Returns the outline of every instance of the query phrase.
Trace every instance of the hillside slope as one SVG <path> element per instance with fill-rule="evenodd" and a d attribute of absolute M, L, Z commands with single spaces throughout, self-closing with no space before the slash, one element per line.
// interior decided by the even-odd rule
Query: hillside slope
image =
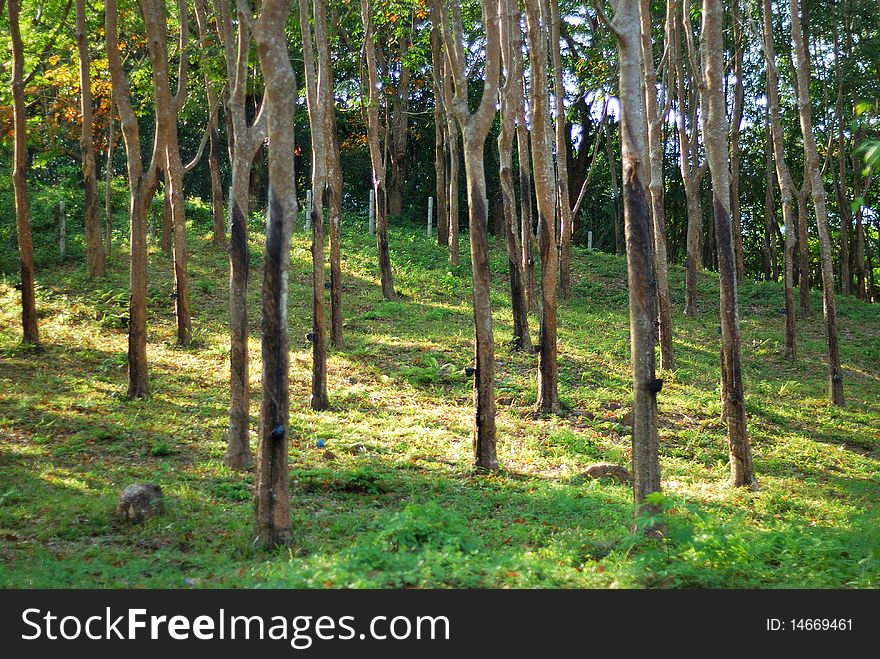
<path fill-rule="evenodd" d="M 252 474 L 233 473 L 222 465 L 228 389 L 227 258 L 198 226 L 190 239 L 195 345 L 175 348 L 170 261 L 151 246 L 149 301 L 150 400 L 125 401 L 126 255 L 114 254 L 107 280 L 88 282 L 79 263 L 38 271 L 38 302 L 44 351 L 29 350 L 19 345 L 18 298 L 11 279 L 0 282 L 0 539 L 0 587 L 210 587 L 214 586 L 347 587 L 694 587 L 880 587 L 880 308 L 842 297 L 838 304 L 847 406 L 841 410 L 826 404 L 820 296 L 813 292 L 814 317 L 798 323 L 799 359 L 789 364 L 779 355 L 782 327 L 780 285 L 746 282 L 740 289 L 747 413 L 761 491 L 724 490 L 727 455 L 718 399 L 717 277 L 708 273 L 700 278 L 700 317 L 683 318 L 684 270 L 673 268 L 677 370 L 666 374 L 660 402 L 662 476 L 670 539 L 660 544 L 632 539 L 630 488 L 578 477 L 586 466 L 596 461 L 628 462 L 630 437 L 621 420 L 629 401 L 628 326 L 625 259 L 575 249 L 572 299 L 559 308 L 560 392 L 564 416 L 535 420 L 536 357 L 509 351 L 511 322 L 503 245 L 493 245 L 494 293 L 500 474 L 474 475 L 471 469 L 472 388 L 463 371 L 472 359 L 468 268 L 451 269 L 441 249 L 410 226 L 394 228 L 390 240 L 399 302 L 382 302 L 372 244 L 362 217 L 349 217 L 343 226 L 345 349 L 330 351 L 329 386 L 333 411 L 309 411 L 310 252 L 301 226 L 294 235 L 290 284 L 291 386 L 291 489 L 295 547 L 269 556 L 250 549 Z M 136 481 L 159 481 L 172 501 L 169 513 L 133 530 L 115 527 L 110 516 L 119 489 Z M 254 425 L 259 405 L 259 325 L 260 225 L 252 225 L 251 344 Z"/>

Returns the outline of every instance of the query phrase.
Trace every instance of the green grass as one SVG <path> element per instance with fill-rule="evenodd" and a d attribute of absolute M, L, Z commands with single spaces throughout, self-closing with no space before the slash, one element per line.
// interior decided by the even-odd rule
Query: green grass
<path fill-rule="evenodd" d="M 743 356 L 749 427 L 761 488 L 757 493 L 722 488 L 727 473 L 724 429 L 719 419 L 717 277 L 708 273 L 700 277 L 700 311 L 696 319 L 683 317 L 684 272 L 672 269 L 677 370 L 665 373 L 660 405 L 665 542 L 646 541 L 631 534 L 632 492 L 623 485 L 577 478 L 588 464 L 604 460 L 626 464 L 630 457 L 628 429 L 620 423 L 630 398 L 626 262 L 617 256 L 574 250 L 572 299 L 560 305 L 560 417 L 535 419 L 536 356 L 510 352 L 511 321 L 503 243 L 492 244 L 500 474 L 474 475 L 471 465 L 472 392 L 464 370 L 472 361 L 472 317 L 466 240 L 459 269 L 450 267 L 442 250 L 412 227 L 394 227 L 390 238 L 399 302 L 382 302 L 374 251 L 363 218 L 348 217 L 343 225 L 345 348 L 329 352 L 329 385 L 333 411 L 309 411 L 310 253 L 302 227 L 294 234 L 290 283 L 292 548 L 267 555 L 252 548 L 252 473 L 234 473 L 223 465 L 228 389 L 227 256 L 210 244 L 210 230 L 198 222 L 190 230 L 194 347 L 175 348 L 169 259 L 151 247 L 149 297 L 150 399 L 126 401 L 126 254 L 114 253 L 107 279 L 89 282 L 81 262 L 40 267 L 38 302 L 43 351 L 20 346 L 17 293 L 10 278 L 0 282 L 0 586 L 31 587 L 880 587 L 880 306 L 839 298 L 839 326 L 848 406 L 840 410 L 827 404 L 820 297 L 813 292 L 814 316 L 798 323 L 799 358 L 791 364 L 780 357 L 782 292 L 777 284 L 745 282 L 740 288 Z M 115 526 L 111 514 L 119 490 L 136 481 L 159 482 L 169 498 L 169 512 L 133 529 Z M 259 409 L 259 284 L 262 238 L 258 217 L 252 224 L 251 333 L 252 428 Z"/>

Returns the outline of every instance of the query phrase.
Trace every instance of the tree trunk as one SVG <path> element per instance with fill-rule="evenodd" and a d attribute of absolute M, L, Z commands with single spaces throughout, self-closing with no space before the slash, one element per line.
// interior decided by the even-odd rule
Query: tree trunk
<path fill-rule="evenodd" d="M 568 299 L 570 286 L 570 272 L 571 242 L 573 234 L 572 214 L 570 203 L 566 138 L 565 91 L 563 83 L 563 70 L 560 49 L 561 18 L 559 8 L 559 0 L 549 0 L 550 10 L 550 41 L 554 83 L 553 84 L 555 107 L 555 140 L 556 162 L 557 207 L 559 223 L 559 292 L 563 300 Z"/>
<path fill-rule="evenodd" d="M 303 40 L 303 52 L 306 83 L 306 93 L 312 148 L 312 204 L 307 211 L 310 215 L 312 228 L 313 294 L 313 326 L 311 336 L 313 354 L 311 408 L 315 410 L 323 410 L 329 407 L 327 388 L 327 363 L 325 309 L 325 251 L 324 207 L 327 195 L 327 170 L 325 117 L 319 77 L 320 64 L 316 67 L 316 59 L 312 42 L 313 38 L 307 0 L 299 0 L 299 17 Z M 316 5 L 324 0 L 315 0 L 315 24 L 322 15 Z"/>
<path fill-rule="evenodd" d="M 672 303 L 669 290 L 666 242 L 666 221 L 664 204 L 663 145 L 661 131 L 665 113 L 657 105 L 657 81 L 652 44 L 652 25 L 649 0 L 640 0 L 640 35 L 644 72 L 645 112 L 647 128 L 647 154 L 648 189 L 650 196 L 656 283 L 657 281 L 658 330 L 660 349 L 660 368 L 664 370 L 674 370 L 672 316 Z M 668 8 L 667 25 L 672 19 L 671 13 L 673 8 L 671 3 Z"/>
<path fill-rule="evenodd" d="M 232 163 L 232 181 L 229 198 L 230 243 L 229 247 L 230 281 L 230 409 L 227 450 L 224 461 L 232 469 L 243 469 L 254 463 L 249 443 L 249 388 L 248 317 L 247 294 L 250 261 L 247 219 L 248 215 L 250 174 L 254 157 L 265 139 L 265 104 L 258 111 L 252 126 L 247 124 L 246 93 L 251 36 L 246 18 L 239 13 L 237 34 L 233 35 L 233 23 L 229 4 L 223 0 L 215 0 L 215 12 L 218 35 L 223 46 L 229 90 L 226 106 L 226 112 Z"/>
<path fill-rule="evenodd" d="M 443 98 L 442 99 L 444 71 L 442 51 L 442 38 L 439 26 L 433 24 L 430 36 L 432 57 L 432 86 L 434 97 L 435 151 L 435 194 L 437 201 L 436 215 L 437 219 L 437 231 L 438 245 L 442 247 L 449 247 L 449 228 L 446 177 L 446 162 L 448 158 L 445 135 L 445 116 Z"/>
<path fill-rule="evenodd" d="M 515 135 L 516 106 L 515 102 L 521 79 L 513 75 L 513 59 L 511 31 L 519 28 L 520 14 L 510 0 L 501 0 L 500 32 L 502 55 L 505 74 L 501 97 L 501 126 L 498 138 L 499 164 L 499 175 L 504 211 L 504 230 L 507 244 L 513 323 L 513 335 L 512 344 L 515 349 L 528 352 L 533 351 L 528 324 L 528 310 L 519 239 L 517 234 L 518 221 L 512 163 L 513 140 Z"/>
<path fill-rule="evenodd" d="M 253 28 L 260 66 L 266 83 L 264 95 L 266 107 L 269 144 L 269 208 L 267 216 L 262 289 L 262 395 L 255 500 L 255 519 L 256 543 L 269 549 L 289 543 L 291 537 L 291 523 L 288 488 L 289 391 L 288 294 L 288 274 L 290 255 L 290 238 L 297 214 L 294 163 L 294 114 L 297 97 L 297 85 L 289 57 L 285 28 L 291 4 L 285 0 L 263 0 L 261 13 Z"/>
<path fill-rule="evenodd" d="M 785 318 L 784 357 L 789 360 L 794 360 L 796 356 L 796 342 L 794 296 L 795 224 L 793 203 L 795 188 L 784 157 L 782 124 L 779 101 L 778 76 L 772 29 L 772 13 L 771 0 L 763 0 L 763 42 L 767 73 L 768 108 L 777 181 L 780 189 L 782 213 L 785 232 L 783 262 L 783 279 Z"/>
<path fill-rule="evenodd" d="M 685 315 L 697 316 L 697 275 L 703 269 L 702 236 L 703 226 L 701 188 L 702 177 L 705 170 L 705 162 L 699 163 L 698 101 L 699 91 L 702 82 L 696 69 L 696 60 L 689 3 L 682 3 L 682 13 L 679 20 L 672 20 L 670 57 L 671 67 L 675 81 L 674 85 L 677 108 L 677 130 L 680 148 L 679 163 L 686 200 L 687 214 L 686 255 L 686 284 Z M 686 53 L 681 52 L 682 31 L 686 47 Z"/>
<path fill-rule="evenodd" d="M 836 21 L 832 21 L 832 27 L 834 54 L 834 69 L 838 84 L 835 111 L 837 119 L 837 165 L 835 190 L 840 224 L 840 287 L 842 296 L 851 294 L 852 284 L 852 278 L 850 270 L 850 253 L 849 236 L 851 224 L 850 209 L 846 199 L 846 185 L 847 177 L 846 156 L 847 152 L 845 139 L 846 123 L 844 119 L 844 89 L 842 68 L 840 64 L 839 41 Z"/>
<path fill-rule="evenodd" d="M 730 463 L 730 485 L 753 487 L 757 485 L 752 459 L 750 443 L 747 435 L 741 360 L 734 235 L 730 212 L 731 201 L 730 194 L 731 188 L 727 139 L 729 128 L 727 121 L 723 81 L 724 73 L 724 61 L 722 32 L 723 12 L 721 0 L 703 0 L 701 39 L 705 97 L 704 138 L 707 159 L 712 179 L 713 201 L 720 287 L 721 365 L 723 415 L 727 422 Z"/>
<path fill-rule="evenodd" d="M 401 214 L 403 207 L 403 196 L 407 173 L 406 164 L 408 128 L 409 84 L 412 73 L 403 63 L 410 45 L 408 38 L 399 37 L 399 51 L 400 71 L 395 87 L 390 106 L 391 111 L 389 121 L 391 131 L 389 143 L 389 150 L 391 169 L 388 187 L 388 211 L 390 215 L 397 216 Z"/>
<path fill-rule="evenodd" d="M 810 191 L 810 181 L 805 168 L 805 177 L 800 191 L 798 195 L 798 220 L 797 224 L 798 228 L 799 276 L 799 296 L 800 310 L 802 317 L 806 318 L 811 314 L 810 293 L 810 287 L 809 236 L 808 232 Z"/>
<path fill-rule="evenodd" d="M 547 43 L 549 18 L 542 10 L 539 0 L 526 0 L 525 5 L 528 30 L 528 42 L 531 61 L 531 149 L 533 162 L 535 190 L 538 214 L 539 248 L 541 263 L 541 317 L 539 345 L 538 386 L 538 410 L 543 413 L 559 413 L 557 365 L 557 291 L 558 255 L 556 239 L 555 206 L 556 198 L 548 108 L 547 67 Z M 563 198 L 567 204 L 567 195 Z"/>
<path fill-rule="evenodd" d="M 738 283 L 742 281 L 745 271 L 743 248 L 740 190 L 740 178 L 741 162 L 740 125 L 742 121 L 744 97 L 743 70 L 743 61 L 744 45 L 740 4 L 741 0 L 731 0 L 731 20 L 734 44 L 733 81 L 733 95 L 734 99 L 730 127 L 730 173 L 731 187 L 730 191 L 732 230 L 733 228 L 736 277 Z"/>
<path fill-rule="evenodd" d="M 154 99 L 158 128 L 163 142 L 166 196 L 170 198 L 171 217 L 173 225 L 172 253 L 173 257 L 175 314 L 177 322 L 177 344 L 184 346 L 190 343 L 192 336 L 187 265 L 187 253 L 183 182 L 184 169 L 180 154 L 177 126 L 178 114 L 183 105 L 186 93 L 186 55 L 181 55 L 176 94 L 172 95 L 169 80 L 169 55 L 166 26 L 167 19 L 164 2 L 157 0 L 142 0 L 141 7 L 151 57 Z M 188 32 L 186 4 L 179 0 L 180 18 L 180 36 L 179 53 L 185 53 Z"/>
<path fill-rule="evenodd" d="M 128 398 L 146 397 L 148 393 L 148 380 L 146 354 L 147 216 L 150 204 L 156 189 L 159 164 L 164 158 L 161 135 L 157 129 L 149 166 L 145 170 L 143 165 L 138 122 L 132 105 L 129 81 L 123 69 L 118 47 L 117 14 L 116 0 L 105 0 L 105 29 L 108 64 L 126 152 L 127 173 L 130 193 L 130 291 L 128 345 Z"/>
<path fill-rule="evenodd" d="M 795 50 L 799 116 L 804 144 L 805 174 L 808 178 L 810 190 L 815 211 L 820 247 L 820 256 L 823 290 L 823 303 L 828 356 L 829 391 L 832 404 L 840 406 L 844 405 L 844 398 L 836 322 L 836 308 L 832 261 L 833 257 L 827 218 L 826 197 L 821 176 L 821 165 L 813 131 L 809 93 L 810 66 L 802 33 L 798 0 L 790 0 L 792 38 Z"/>
<path fill-rule="evenodd" d="M 617 39 L 619 58 L 619 90 L 621 102 L 621 151 L 629 299 L 631 358 L 633 373 L 633 397 L 632 456 L 635 515 L 656 514 L 659 507 L 644 500 L 649 494 L 660 491 L 659 443 L 657 413 L 657 395 L 662 385 L 655 372 L 654 327 L 656 297 L 649 208 L 642 166 L 647 159 L 645 140 L 646 125 L 643 110 L 644 89 L 642 83 L 642 68 L 639 0 L 615 0 L 613 4 L 615 24 L 613 30 Z M 660 529 L 655 526 L 648 532 L 660 534 Z"/>
<path fill-rule="evenodd" d="M 520 193 L 520 225 L 519 229 L 522 267 L 524 275 L 524 284 L 528 309 L 533 314 L 537 308 L 535 292 L 536 286 L 534 263 L 532 252 L 532 184 L 530 172 L 531 161 L 529 144 L 530 140 L 529 131 L 526 119 L 526 103 L 522 83 L 516 87 L 513 99 L 516 115 L 516 134 L 518 167 L 517 171 Z M 522 35 L 520 22 L 516 21 L 511 30 L 512 68 L 511 78 L 524 80 L 522 56 Z"/>
<path fill-rule="evenodd" d="M 115 100 L 111 89 L 110 107 L 108 113 L 108 138 L 105 171 L 104 211 L 105 219 L 105 228 L 104 249 L 105 263 L 110 257 L 112 250 L 112 229 L 113 221 L 112 217 L 113 213 L 112 199 L 113 161 L 114 150 L 116 139 L 114 117 Z"/>
<path fill-rule="evenodd" d="M 80 145 L 84 191 L 84 216 L 87 263 L 87 272 L 90 277 L 103 276 L 105 265 L 105 254 L 102 242 L 100 216 L 98 206 L 98 193 L 93 130 L 93 98 L 91 89 L 90 56 L 86 31 L 85 0 L 76 0 L 76 38 L 79 57 L 79 75 L 81 98 L 81 116 L 82 122 L 80 140 Z"/>
<path fill-rule="evenodd" d="M 487 203 L 484 164 L 484 145 L 495 115 L 501 65 L 500 38 L 500 3 L 495 0 L 483 0 L 482 11 L 486 37 L 486 59 L 482 99 L 473 114 L 468 107 L 468 89 L 465 58 L 463 51 L 461 7 L 459 0 L 452 0 L 452 22 L 445 4 L 439 0 L 435 0 L 432 8 L 442 27 L 447 59 L 455 90 L 451 108 L 462 132 L 464 150 L 469 212 L 470 248 L 473 277 L 473 296 L 475 335 L 475 381 L 474 464 L 477 469 L 493 471 L 497 470 L 494 382 L 494 345 L 491 308 L 491 284 L 487 230 Z"/>
<path fill-rule="evenodd" d="M 17 236 L 20 262 L 20 285 L 21 289 L 23 342 L 29 344 L 39 344 L 38 324 L 35 303 L 34 258 L 30 226 L 29 203 L 27 180 L 26 111 L 24 95 L 24 48 L 20 31 L 19 0 L 9 0 L 8 7 L 13 59 L 11 85 L 13 100 L 14 144 L 14 158 L 13 181 Z"/>
<path fill-rule="evenodd" d="M 387 300 L 396 300 L 396 294 L 394 289 L 388 241 L 387 200 L 385 182 L 386 164 L 380 148 L 379 135 L 379 84 L 376 60 L 372 19 L 370 13 L 372 5 L 369 0 L 361 0 L 361 10 L 365 31 L 364 39 L 368 72 L 369 91 L 367 117 L 367 133 L 371 162 L 375 203 L 377 251 L 383 297 Z M 457 251 L 457 229 L 453 241 L 451 237 L 450 248 L 454 245 Z"/>

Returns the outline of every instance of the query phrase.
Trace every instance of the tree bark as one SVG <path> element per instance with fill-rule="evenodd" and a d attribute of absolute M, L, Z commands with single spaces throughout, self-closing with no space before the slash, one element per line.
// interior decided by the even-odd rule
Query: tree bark
<path fill-rule="evenodd" d="M 834 54 L 834 69 L 837 80 L 837 93 L 835 105 L 835 111 L 837 118 L 837 166 L 835 191 L 840 221 L 840 287 L 842 295 L 850 295 L 852 290 L 852 278 L 850 270 L 850 240 L 849 236 L 851 224 L 850 207 L 846 200 L 846 185 L 847 177 L 845 132 L 847 127 L 844 118 L 844 89 L 842 68 L 840 62 L 840 52 L 837 23 L 832 21 L 832 27 Z"/>
<path fill-rule="evenodd" d="M 498 0 L 482 0 L 482 11 L 486 37 L 486 59 L 482 98 L 473 114 L 468 107 L 468 87 L 462 35 L 461 5 L 458 0 L 451 0 L 452 21 L 446 6 L 439 0 L 434 0 L 435 12 L 441 19 L 447 62 L 455 90 L 451 105 L 451 109 L 461 129 L 463 139 L 469 211 L 470 248 L 473 277 L 473 298 L 475 333 L 475 381 L 474 464 L 477 469 L 493 471 L 497 470 L 494 382 L 494 340 L 492 326 L 488 241 L 487 236 L 487 203 L 483 153 L 485 142 L 495 116 L 501 64 L 500 41 L 500 6 Z"/>
<path fill-rule="evenodd" d="M 559 0 L 549 0 L 550 10 L 550 35 L 551 59 L 553 70 L 553 90 L 555 105 L 555 136 L 557 203 L 559 234 L 559 295 L 564 300 L 568 298 L 570 287 L 570 271 L 571 243 L 573 235 L 573 219 L 570 202 L 566 136 L 567 125 L 564 105 L 565 93 L 560 47 L 561 18 L 559 8 Z"/>
<path fill-rule="evenodd" d="M 648 181 L 648 190 L 650 197 L 656 282 L 657 281 L 658 332 L 660 347 L 660 369 L 671 370 L 675 368 L 673 345 L 672 304 L 668 281 L 668 268 L 666 244 L 666 220 L 664 204 L 663 147 L 661 131 L 667 108 L 657 108 L 657 81 L 652 44 L 652 25 L 649 0 L 640 0 L 640 37 L 644 68 L 645 110 L 647 129 L 647 149 L 648 159 L 645 163 Z M 673 6 L 670 2 L 667 11 L 667 39 L 671 27 Z"/>
<path fill-rule="evenodd" d="M 550 19 L 543 10 L 539 0 L 525 0 L 528 43 L 531 62 L 531 146 L 538 217 L 539 247 L 541 262 L 541 305 L 538 376 L 538 410 L 543 413 L 559 413 L 557 347 L 557 277 L 559 265 L 556 237 L 556 197 L 548 107 L 547 62 L 547 42 Z"/>
<path fill-rule="evenodd" d="M 512 162 L 513 140 L 515 136 L 516 100 L 521 78 L 513 75 L 513 57 L 511 33 L 513 29 L 519 30 L 520 13 L 511 0 L 501 0 L 501 12 L 500 33 L 502 58 L 505 74 L 501 97 L 501 126 L 498 139 L 500 185 L 503 199 L 504 230 L 507 244 L 513 323 L 513 335 L 512 344 L 515 349 L 527 352 L 533 351 L 528 324 L 528 310 L 525 287 L 525 280 L 521 257 L 521 249 L 518 233 L 518 220 Z"/>
<path fill-rule="evenodd" d="M 155 193 L 160 162 L 164 161 L 164 151 L 161 132 L 156 125 L 149 167 L 145 168 L 143 163 L 138 122 L 132 105 L 129 81 L 124 71 L 119 53 L 117 24 L 118 18 L 116 0 L 105 0 L 105 25 L 106 49 L 114 97 L 120 120 L 120 126 L 126 151 L 126 160 L 130 194 L 130 287 L 128 353 L 128 398 L 146 397 L 148 393 L 148 379 L 146 349 L 147 233 L 147 215 L 152 197 Z"/>
<path fill-rule="evenodd" d="M 186 233 L 183 183 L 184 167 L 181 160 L 176 120 L 186 98 L 187 70 L 185 50 L 188 37 L 186 2 L 179 0 L 180 22 L 178 51 L 180 59 L 176 93 L 172 95 L 168 71 L 169 55 L 167 39 L 165 6 L 163 0 L 142 0 L 140 4 L 149 45 L 152 72 L 154 99 L 158 127 L 163 145 L 166 194 L 170 199 L 171 216 L 173 225 L 172 249 L 174 274 L 174 290 L 172 294 L 175 304 L 175 313 L 177 324 L 177 343 L 183 346 L 188 345 L 192 338 L 192 325 L 189 304 Z"/>
<path fill-rule="evenodd" d="M 697 275 L 703 268 L 702 239 L 703 224 L 701 192 L 701 182 L 706 169 L 706 161 L 700 162 L 698 122 L 699 109 L 698 98 L 702 83 L 697 66 L 689 7 L 689 3 L 682 3 L 682 13 L 678 21 L 673 20 L 672 41 L 670 56 L 675 83 L 677 112 L 677 129 L 680 148 L 679 161 L 686 201 L 687 215 L 686 253 L 687 257 L 685 315 L 693 317 L 697 315 Z M 686 46 L 685 53 L 681 51 L 682 31 Z"/>
<path fill-rule="evenodd" d="M 19 249 L 23 342 L 27 344 L 39 344 L 39 335 L 35 301 L 34 258 L 30 226 L 29 202 L 27 179 L 26 110 L 24 94 L 24 48 L 20 30 L 20 13 L 19 0 L 8 0 L 8 9 L 13 60 L 12 67 L 11 86 L 13 101 L 14 153 L 13 184 L 18 246 Z"/>
<path fill-rule="evenodd" d="M 76 26 L 75 30 L 79 59 L 79 69 L 81 117 L 82 122 L 80 138 L 82 173 L 84 188 L 84 217 L 86 244 L 87 272 L 90 277 L 103 276 L 105 265 L 105 254 L 102 242 L 100 215 L 98 207 L 98 194 L 93 121 L 93 98 L 91 89 L 90 56 L 86 30 L 85 7 L 85 0 L 76 0 Z"/>
<path fill-rule="evenodd" d="M 820 256 L 823 290 L 823 303 L 827 349 L 829 392 L 832 404 L 840 406 L 844 404 L 843 387 L 836 322 L 836 308 L 832 261 L 833 257 L 827 218 L 826 197 L 820 172 L 821 166 L 813 130 L 809 92 L 810 66 L 802 33 L 798 0 L 790 0 L 792 39 L 794 43 L 796 67 L 799 115 L 804 144 L 805 174 L 809 182 L 809 186 L 815 211 L 820 248 Z"/>
<path fill-rule="evenodd" d="M 265 139 L 266 129 L 265 97 L 252 124 L 248 126 L 246 100 L 251 40 L 248 18 L 238 10 L 237 33 L 233 34 L 233 22 L 229 4 L 223 0 L 215 0 L 218 35 L 222 44 L 227 73 L 229 93 L 226 106 L 228 123 L 231 129 L 229 137 L 232 166 L 232 179 L 229 197 L 230 244 L 229 249 L 230 277 L 230 411 L 227 450 L 224 461 L 232 469 L 243 469 L 254 463 L 249 442 L 249 373 L 247 293 L 250 257 L 248 239 L 249 180 L 254 157 Z"/>
<path fill-rule="evenodd" d="M 108 137 L 105 170 L 104 210 L 105 220 L 105 228 L 104 249 L 105 263 L 109 259 L 112 252 L 112 243 L 113 209 L 112 200 L 113 162 L 114 150 L 116 139 L 114 116 L 114 111 L 115 103 L 111 89 L 110 107 L 108 114 Z"/>
<path fill-rule="evenodd" d="M 511 30 L 512 67 L 511 78 L 523 80 L 523 84 L 517 85 L 513 97 L 516 115 L 517 172 L 520 194 L 520 225 L 519 229 L 522 267 L 524 275 L 524 284 L 528 309 L 532 314 L 537 310 L 536 295 L 536 284 L 532 243 L 532 182 L 530 172 L 531 159 L 529 144 L 529 130 L 526 120 L 526 108 L 528 104 L 524 96 L 524 81 L 522 55 L 522 35 L 520 23 L 518 20 Z"/>
<path fill-rule="evenodd" d="M 409 94 L 411 71 L 403 63 L 407 52 L 411 46 L 409 37 L 401 36 L 398 41 L 400 68 L 390 106 L 389 124 L 391 131 L 389 143 L 389 152 L 391 169 L 388 187 L 388 211 L 390 215 L 396 216 L 401 214 L 403 207 L 403 196 L 407 171 L 406 167 L 409 106 Z"/>
<path fill-rule="evenodd" d="M 370 0 L 361 0 L 361 10 L 365 33 L 364 40 L 368 72 L 369 91 L 367 117 L 367 133 L 372 169 L 376 221 L 375 225 L 380 276 L 383 297 L 387 300 L 396 300 L 396 295 L 394 288 L 388 240 L 387 209 L 387 199 L 385 182 L 386 162 L 380 150 L 379 131 L 379 104 L 378 75 L 375 50 L 373 25 L 370 13 L 372 6 Z M 455 236 L 450 243 L 450 249 L 457 248 L 457 226 Z M 455 208 L 457 213 L 457 202 Z"/>
<path fill-rule="evenodd" d="M 269 207 L 267 219 L 262 288 L 262 395 L 255 500 L 256 543 L 269 549 L 289 543 L 292 535 L 288 487 L 289 394 L 288 289 L 288 274 L 290 255 L 290 238 L 297 214 L 294 163 L 294 114 L 297 96 L 297 85 L 289 57 L 285 28 L 291 4 L 286 0 L 263 0 L 261 13 L 254 25 L 254 34 L 261 71 L 266 82 L 264 97 L 267 114 L 267 131 L 269 142 Z"/>
<path fill-rule="evenodd" d="M 614 0 L 614 22 L 611 26 L 617 41 L 619 57 L 619 89 L 621 104 L 621 149 L 630 321 L 631 360 L 633 375 L 633 397 L 632 456 L 635 515 L 656 514 L 659 507 L 646 501 L 647 496 L 660 490 L 659 440 L 657 414 L 657 395 L 663 383 L 655 377 L 654 327 L 656 296 L 649 207 L 646 191 L 643 165 L 647 160 L 645 140 L 646 125 L 643 110 L 644 90 L 642 82 L 642 67 L 639 0 Z M 646 530 L 659 535 L 661 528 L 655 526 Z"/>
<path fill-rule="evenodd" d="M 313 37 L 307 0 L 299 0 L 299 17 L 303 41 L 303 49 L 306 95 L 312 146 L 312 205 L 307 211 L 310 215 L 312 228 L 313 294 L 313 326 L 311 336 L 313 359 L 310 407 L 315 410 L 323 410 L 329 407 L 327 388 L 327 366 L 325 304 L 325 252 L 324 207 L 327 195 L 327 170 L 325 117 L 318 70 L 312 41 Z M 324 0 L 315 0 L 315 13 L 316 33 L 319 15 L 317 5 Z"/>
<path fill-rule="evenodd" d="M 808 318 L 811 312 L 810 291 L 810 284 L 809 235 L 808 231 L 809 217 L 810 189 L 810 180 L 805 168 L 805 177 L 797 197 L 798 204 L 797 208 L 798 250 L 799 257 L 798 278 L 800 311 L 803 318 Z"/>
<path fill-rule="evenodd" d="M 226 247 L 226 234 L 224 210 L 224 203 L 220 170 L 220 148 L 218 126 L 219 99 L 208 75 L 204 79 L 208 106 L 209 173 L 210 171 L 213 227 L 213 242 L 220 247 Z M 202 51 L 206 51 L 209 47 L 209 20 L 207 0 L 195 0 L 194 6 Z"/>
<path fill-rule="evenodd" d="M 785 228 L 783 262 L 783 280 L 785 320 L 784 357 L 793 361 L 796 357 L 796 342 L 794 296 L 795 229 L 794 204 L 795 188 L 784 157 L 783 138 L 778 85 L 778 74 L 772 28 L 772 11 L 771 0 L 763 0 L 762 10 L 763 30 L 763 43 L 767 72 L 767 84 L 770 125 L 776 176 L 780 191 L 783 222 Z"/>
<path fill-rule="evenodd" d="M 442 247 L 449 247 L 448 191 L 446 181 L 446 165 L 448 156 L 446 139 L 444 102 L 442 97 L 443 91 L 444 67 L 443 63 L 441 30 L 439 26 L 433 24 L 430 35 L 432 58 L 432 86 L 434 97 L 435 151 L 435 194 L 437 202 L 436 212 L 438 245 Z"/>
<path fill-rule="evenodd" d="M 701 35 L 701 49 L 704 83 L 702 88 L 705 95 L 704 139 L 707 159 L 712 179 L 713 201 L 720 287 L 721 350 L 721 366 L 723 415 L 727 422 L 730 463 L 730 486 L 757 487 L 752 459 L 750 443 L 747 435 L 741 360 L 734 233 L 730 213 L 731 202 L 730 195 L 731 188 L 727 139 L 729 128 L 727 121 L 724 88 L 724 62 L 722 30 L 723 14 L 721 0 L 703 0 Z"/>
<path fill-rule="evenodd" d="M 743 115 L 744 92 L 743 75 L 744 35 L 742 27 L 740 0 L 731 0 L 731 20 L 733 35 L 733 76 L 733 105 L 730 126 L 730 172 L 731 188 L 730 192 L 732 229 L 733 229 L 736 276 L 738 282 L 742 281 L 745 269 L 744 263 L 740 189 L 741 151 L 740 126 Z"/>

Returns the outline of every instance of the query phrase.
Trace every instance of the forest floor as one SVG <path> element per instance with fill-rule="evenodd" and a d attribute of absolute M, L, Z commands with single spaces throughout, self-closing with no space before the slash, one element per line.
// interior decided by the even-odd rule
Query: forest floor
<path fill-rule="evenodd" d="M 123 250 L 115 251 L 107 278 L 89 282 L 81 262 L 38 271 L 38 305 L 44 349 L 38 352 L 20 345 L 18 294 L 11 279 L 0 279 L 0 587 L 880 587 L 880 306 L 838 297 L 839 325 L 847 404 L 842 410 L 827 404 L 821 296 L 813 291 L 813 316 L 798 322 L 799 359 L 789 363 L 780 356 L 782 288 L 774 283 L 742 283 L 740 301 L 746 405 L 760 491 L 726 490 L 727 452 L 719 405 L 718 279 L 711 272 L 700 276 L 700 316 L 683 317 L 684 272 L 672 268 L 677 369 L 666 373 L 659 399 L 666 541 L 658 542 L 633 537 L 631 488 L 579 477 L 587 465 L 599 461 L 629 463 L 630 430 L 620 422 L 631 400 L 625 259 L 576 248 L 573 257 L 573 295 L 559 308 L 560 417 L 534 418 L 537 356 L 512 353 L 506 257 L 501 241 L 493 243 L 492 259 L 497 371 L 499 474 L 478 476 L 471 469 L 472 386 L 463 372 L 473 359 L 469 267 L 451 268 L 442 249 L 412 226 L 394 228 L 390 238 L 399 302 L 382 302 L 372 241 L 360 216 L 343 223 L 345 348 L 329 350 L 330 412 L 309 411 L 310 251 L 301 225 L 294 235 L 290 283 L 291 390 L 290 486 L 294 545 L 270 555 L 251 548 L 253 474 L 232 472 L 222 464 L 228 405 L 227 257 L 201 226 L 190 232 L 194 344 L 184 350 L 175 346 L 170 260 L 151 245 L 149 303 L 150 399 L 126 401 L 127 264 Z M 161 483 L 170 504 L 167 514 L 125 529 L 113 523 L 112 512 L 121 488 L 140 481 Z M 263 236 L 257 221 L 252 224 L 251 331 L 252 427 L 256 427 L 260 393 L 259 295 Z M 462 239 L 462 264 L 470 262 Z"/>

